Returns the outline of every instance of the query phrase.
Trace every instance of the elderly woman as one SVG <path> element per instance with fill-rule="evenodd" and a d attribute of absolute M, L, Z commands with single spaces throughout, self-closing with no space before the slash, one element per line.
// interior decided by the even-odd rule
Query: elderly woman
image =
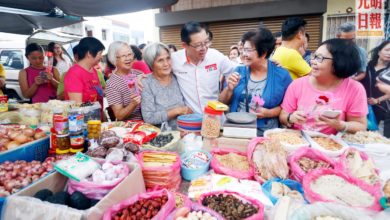
<path fill-rule="evenodd" d="M 257 122 L 258 136 L 261 136 L 265 130 L 279 127 L 279 122 L 278 117 L 281 110 L 280 104 L 281 104 L 286 90 L 292 80 L 288 71 L 276 65 L 268 59 L 274 49 L 275 43 L 275 39 L 270 31 L 265 28 L 261 28 L 256 32 L 249 32 L 245 33 L 242 39 L 244 44 L 243 51 L 246 66 L 238 66 L 233 74 L 228 77 L 228 85 L 223 91 L 220 96 L 220 100 L 226 104 L 230 104 L 230 112 L 251 112 L 257 115 Z"/>
<path fill-rule="evenodd" d="M 322 43 L 315 53 L 312 54 L 311 64 L 313 69 L 310 75 L 301 78 L 294 81 L 288 88 L 282 104 L 282 112 L 280 116 L 280 121 L 287 126 L 302 130 L 302 125 L 313 130 L 319 131 L 326 134 L 334 134 L 338 132 L 349 132 L 353 133 L 366 130 L 367 124 L 366 116 L 368 112 L 367 105 L 367 98 L 366 93 L 362 85 L 349 77 L 358 71 L 360 65 L 359 50 L 354 42 L 343 39 L 331 39 Z M 329 114 L 319 111 L 324 106 L 329 109 L 341 111 L 341 114 Z"/>
<path fill-rule="evenodd" d="M 148 77 L 142 80 L 142 84 L 144 87 L 142 91 L 142 101 L 141 103 L 142 115 L 145 122 L 156 125 L 160 125 L 164 122 L 168 122 L 169 126 L 174 129 L 176 128 L 176 120 L 177 116 L 192 113 L 191 109 L 185 105 L 184 99 L 181 92 L 177 81 L 175 77 L 172 73 L 172 64 L 169 47 L 162 43 L 153 43 L 148 45 L 144 48 L 143 55 L 145 61 L 152 70 L 152 74 L 148 75 Z"/>
<path fill-rule="evenodd" d="M 99 101 L 100 104 L 103 105 L 103 89 L 98 76 L 97 70 L 94 68 L 99 62 L 102 57 L 103 50 L 105 49 L 104 45 L 100 41 L 95 38 L 91 37 L 85 37 L 79 42 L 78 47 L 77 53 L 78 57 L 78 62 L 71 67 L 66 74 L 64 80 L 64 90 L 65 100 L 71 100 L 77 103 L 88 102 L 92 102 Z"/>
<path fill-rule="evenodd" d="M 133 70 L 132 66 L 135 60 L 133 52 L 128 44 L 124 42 L 117 41 L 110 44 L 107 56 L 109 61 L 116 67 L 107 84 L 106 93 L 108 104 L 113 112 L 116 119 L 119 120 L 142 120 L 140 108 L 141 98 L 136 83 L 137 76 L 140 72 Z"/>

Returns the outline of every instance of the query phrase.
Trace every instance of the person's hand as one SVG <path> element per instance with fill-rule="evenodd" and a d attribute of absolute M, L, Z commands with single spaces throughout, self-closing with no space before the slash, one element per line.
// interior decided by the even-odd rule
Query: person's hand
<path fill-rule="evenodd" d="M 375 105 L 379 103 L 377 99 L 375 98 L 371 98 L 373 97 L 369 98 L 368 99 L 368 104 L 373 105 Z"/>
<path fill-rule="evenodd" d="M 144 87 L 142 83 L 142 79 L 146 78 L 147 76 L 146 74 L 142 74 L 138 76 L 137 79 L 137 85 L 139 92 L 143 92 L 142 91 Z"/>
<path fill-rule="evenodd" d="M 339 116 L 335 118 L 331 118 L 321 115 L 318 118 L 319 122 L 320 120 L 321 125 L 327 125 L 337 130 L 337 131 L 341 131 L 345 129 L 345 126 L 342 120 L 340 120 L 340 114 Z"/>
<path fill-rule="evenodd" d="M 387 95 L 390 95 L 390 85 L 387 84 L 377 79 L 377 81 L 376 88 L 377 86 L 379 90 Z"/>
<path fill-rule="evenodd" d="M 307 119 L 306 114 L 302 111 L 297 111 L 293 112 L 290 116 L 290 118 L 289 123 L 294 124 L 301 124 L 305 123 Z"/>
<path fill-rule="evenodd" d="M 53 74 L 50 73 L 46 73 L 45 71 L 47 81 L 52 81 L 53 79 Z"/>
<path fill-rule="evenodd" d="M 139 95 L 134 94 L 130 96 L 131 102 L 130 104 L 137 106 L 141 103 L 141 96 Z"/>
<path fill-rule="evenodd" d="M 250 109 L 250 113 L 254 114 L 256 115 L 258 119 L 267 118 L 269 118 L 268 114 L 269 110 L 270 109 L 268 109 L 262 107 L 258 108 L 255 112 L 253 109 Z"/>
<path fill-rule="evenodd" d="M 179 106 L 181 107 L 176 107 L 176 109 L 177 115 L 181 115 L 192 114 L 193 112 L 191 108 L 187 106 Z"/>
<path fill-rule="evenodd" d="M 5 84 L 5 79 L 1 78 L 0 79 L 0 88 L 3 88 L 4 87 L 6 83 Z"/>
<path fill-rule="evenodd" d="M 40 85 L 44 84 L 45 82 L 46 81 L 39 76 L 37 76 L 36 78 L 35 76 L 34 83 L 39 86 Z"/>
<path fill-rule="evenodd" d="M 229 91 L 233 91 L 234 89 L 238 84 L 240 80 L 240 76 L 239 74 L 235 72 L 235 73 L 230 74 L 230 75 L 227 80 L 228 87 L 227 85 L 227 87 Z"/>

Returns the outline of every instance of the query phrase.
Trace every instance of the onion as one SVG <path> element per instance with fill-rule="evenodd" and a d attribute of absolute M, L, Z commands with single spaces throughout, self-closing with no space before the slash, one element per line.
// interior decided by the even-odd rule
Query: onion
<path fill-rule="evenodd" d="M 27 143 L 28 141 L 28 137 L 26 135 L 22 134 L 21 134 L 17 136 L 14 140 L 21 144 Z"/>
<path fill-rule="evenodd" d="M 9 132 L 9 135 L 8 135 L 10 139 L 15 140 L 16 137 L 20 135 L 20 133 L 18 132 L 13 131 Z"/>
<path fill-rule="evenodd" d="M 40 139 L 44 137 L 46 137 L 46 133 L 44 132 L 38 132 L 34 134 L 34 138 L 35 140 Z"/>
<path fill-rule="evenodd" d="M 22 132 L 23 134 L 29 137 L 30 137 L 34 136 L 34 132 L 35 133 L 33 129 L 29 128 L 25 128 Z"/>
<path fill-rule="evenodd" d="M 5 146 L 6 146 L 8 150 L 19 147 L 20 145 L 20 143 L 16 141 L 10 141 L 12 142 L 8 142 Z"/>

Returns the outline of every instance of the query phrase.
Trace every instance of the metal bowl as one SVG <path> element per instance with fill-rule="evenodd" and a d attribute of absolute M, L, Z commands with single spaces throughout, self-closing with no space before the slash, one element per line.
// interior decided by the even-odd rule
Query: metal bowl
<path fill-rule="evenodd" d="M 230 122 L 240 124 L 246 124 L 254 122 L 257 118 L 255 114 L 244 112 L 233 112 L 226 114 L 226 117 Z"/>

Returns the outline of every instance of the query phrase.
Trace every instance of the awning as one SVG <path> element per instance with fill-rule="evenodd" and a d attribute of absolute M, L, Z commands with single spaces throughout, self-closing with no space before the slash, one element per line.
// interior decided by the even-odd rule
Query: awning
<path fill-rule="evenodd" d="M 147 9 L 162 8 L 177 2 L 179 0 L 75 0 L 5 0 L 0 0 L 0 32 L 20 34 L 26 34 L 28 35 L 39 29 L 50 29 L 69 25 L 83 21 L 83 17 L 89 17 L 102 16 L 133 12 Z"/>
<path fill-rule="evenodd" d="M 23 0 L 0 0 L 0 6 L 34 11 L 41 12 L 49 12 L 56 7 L 63 11 L 66 15 L 72 15 L 84 17 L 104 16 L 117 14 L 134 12 L 149 9 L 162 8 L 176 3 L 179 0 Z"/>

